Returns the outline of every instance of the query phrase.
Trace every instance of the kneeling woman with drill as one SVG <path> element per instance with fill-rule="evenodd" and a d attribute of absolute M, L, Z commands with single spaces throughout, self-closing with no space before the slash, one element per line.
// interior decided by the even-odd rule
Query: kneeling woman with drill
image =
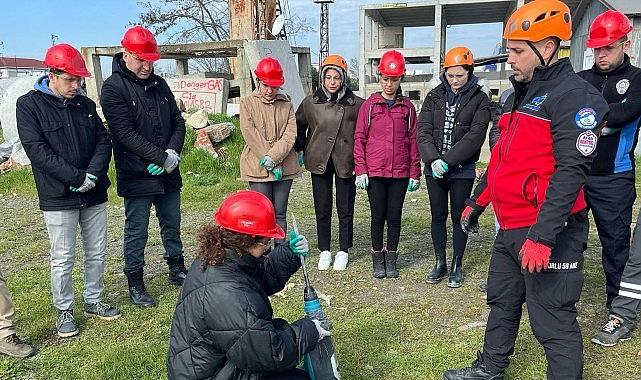
<path fill-rule="evenodd" d="M 313 319 L 306 317 L 292 323 L 273 317 L 273 311 L 268 296 L 282 290 L 289 279 L 301 266 L 299 255 L 307 255 L 308 243 L 304 236 L 292 234 L 289 244 L 281 244 L 271 251 L 267 257 L 263 256 L 268 246 L 270 238 L 283 239 L 286 233 L 276 223 L 273 205 L 267 197 L 258 192 L 245 190 L 233 194 L 224 200 L 214 216 L 215 225 L 207 224 L 198 233 L 199 249 L 179 296 L 172 323 L 168 361 L 168 379 L 208 379 L 305 380 L 310 379 L 305 372 L 296 368 L 303 355 L 313 350 L 319 340 L 329 335 L 329 320 L 323 315 Z"/>

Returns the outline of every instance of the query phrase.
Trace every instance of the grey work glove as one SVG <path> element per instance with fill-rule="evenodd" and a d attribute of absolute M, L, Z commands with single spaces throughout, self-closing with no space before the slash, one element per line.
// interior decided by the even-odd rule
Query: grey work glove
<path fill-rule="evenodd" d="M 329 331 L 332 329 L 332 322 L 327 316 L 322 308 L 315 311 L 308 313 L 308 317 L 309 317 L 314 320 L 318 320 L 323 328 Z"/>
<path fill-rule="evenodd" d="M 85 179 L 83 183 L 79 188 L 71 187 L 69 189 L 74 192 L 78 192 L 83 193 L 88 191 L 94 188 L 95 186 L 95 181 L 98 180 L 96 176 L 89 173 L 86 173 Z"/>
<path fill-rule="evenodd" d="M 331 336 L 331 332 L 327 330 L 323 327 L 321 322 L 317 319 L 312 319 L 312 321 L 315 325 L 319 335 L 318 341 L 320 341 L 326 337 Z"/>
<path fill-rule="evenodd" d="M 441 159 L 436 159 L 438 160 L 435 160 L 431 163 L 432 175 L 435 178 L 441 179 L 446 172 L 447 172 L 449 168 L 447 163 Z"/>
<path fill-rule="evenodd" d="M 172 149 L 168 149 L 165 151 L 168 155 L 163 165 L 163 167 L 167 173 L 171 173 L 178 165 L 180 161 L 180 158 L 178 154 Z"/>
<path fill-rule="evenodd" d="M 275 168 L 276 164 L 271 157 L 266 155 L 267 156 L 263 156 L 259 161 L 259 164 L 265 168 L 266 170 L 271 171 Z"/>
<path fill-rule="evenodd" d="M 355 177 L 355 184 L 358 189 L 367 189 L 367 188 L 369 184 L 369 179 L 368 174 L 362 174 Z"/>

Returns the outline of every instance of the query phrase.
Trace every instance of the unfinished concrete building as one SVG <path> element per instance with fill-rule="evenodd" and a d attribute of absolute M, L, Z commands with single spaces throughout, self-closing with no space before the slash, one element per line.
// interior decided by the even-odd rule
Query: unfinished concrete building
<path fill-rule="evenodd" d="M 393 3 L 364 5 L 360 7 L 359 20 L 360 27 L 359 82 L 359 96 L 366 96 L 379 89 L 377 74 L 377 66 L 382 53 L 388 49 L 396 49 L 403 53 L 408 64 L 432 64 L 432 73 L 416 74 L 410 70 L 402 85 L 404 94 L 415 100 L 422 100 L 429 89 L 428 82 L 434 75 L 438 75 L 447 40 L 447 27 L 453 25 L 485 24 L 490 23 L 505 23 L 513 11 L 527 1 L 521 0 L 427 0 L 409 3 Z M 433 39 L 426 38 L 425 45 L 421 47 L 405 48 L 405 28 L 434 27 Z M 487 78 L 490 82 L 490 86 L 495 94 L 509 86 L 507 78 L 512 74 L 504 69 L 506 65 L 499 65 L 496 72 L 474 72 L 481 78 Z M 581 20 L 591 0 L 564 0 L 570 8 L 574 20 Z M 505 43 L 497 33 L 495 41 Z M 579 26 L 575 22 L 574 29 Z M 473 51 L 475 46 L 469 46 Z"/>

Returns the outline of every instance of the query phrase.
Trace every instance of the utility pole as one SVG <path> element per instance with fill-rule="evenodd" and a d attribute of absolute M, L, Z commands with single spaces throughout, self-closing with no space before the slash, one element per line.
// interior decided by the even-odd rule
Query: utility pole
<path fill-rule="evenodd" d="M 51 34 L 51 40 L 52 46 L 54 46 L 58 38 L 58 35 L 54 34 Z"/>
<path fill-rule="evenodd" d="M 319 61 L 319 66 L 325 58 L 329 55 L 329 10 L 328 5 L 334 2 L 334 0 L 314 0 L 314 3 L 320 4 L 321 9 L 320 14 L 320 38 Z"/>

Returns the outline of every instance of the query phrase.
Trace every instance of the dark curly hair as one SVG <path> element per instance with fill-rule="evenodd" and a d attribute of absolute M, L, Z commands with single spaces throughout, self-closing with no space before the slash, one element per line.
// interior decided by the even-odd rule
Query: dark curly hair
<path fill-rule="evenodd" d="M 197 239 L 199 243 L 199 247 L 196 256 L 202 260 L 201 270 L 204 271 L 209 266 L 214 266 L 219 264 L 223 261 L 225 253 L 225 249 L 232 250 L 239 256 L 246 254 L 250 248 L 258 244 L 264 244 L 269 239 L 262 237 L 238 233 L 222 228 L 214 224 L 209 223 L 202 226 L 198 232 Z"/>

